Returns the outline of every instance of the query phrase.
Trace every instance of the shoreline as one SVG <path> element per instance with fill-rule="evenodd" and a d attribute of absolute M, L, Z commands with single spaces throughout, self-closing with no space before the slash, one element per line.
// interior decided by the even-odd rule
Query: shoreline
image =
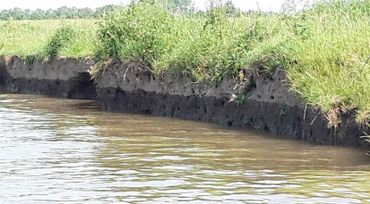
<path fill-rule="evenodd" d="M 93 63 L 88 59 L 79 59 L 67 58 L 50 61 L 37 61 L 29 63 L 17 56 L 10 56 L 0 61 L 0 82 L 9 92 L 45 95 L 63 98 L 97 100 L 103 110 L 119 112 L 147 114 L 157 116 L 175 117 L 182 119 L 209 122 L 229 127 L 260 130 L 276 135 L 280 135 L 298 140 L 303 140 L 318 144 L 327 145 L 362 147 L 367 145 L 361 137 L 367 130 L 355 121 L 355 115 L 354 111 L 325 113 L 318 108 L 305 104 L 298 95 L 290 90 L 288 81 L 283 70 L 278 69 L 270 75 L 247 73 L 245 80 L 239 81 L 227 76 L 217 85 L 202 83 L 193 83 L 190 78 L 184 75 L 175 77 L 169 73 L 163 72 L 155 74 L 148 68 L 137 62 L 122 62 L 116 59 L 112 59 L 105 63 L 101 73 L 93 79 L 90 73 Z"/>

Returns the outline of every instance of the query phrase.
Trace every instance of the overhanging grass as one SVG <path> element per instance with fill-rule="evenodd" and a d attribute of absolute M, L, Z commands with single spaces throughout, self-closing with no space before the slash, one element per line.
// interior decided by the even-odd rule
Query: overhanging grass
<path fill-rule="evenodd" d="M 203 80 L 218 83 L 227 73 L 237 77 L 241 69 L 254 67 L 256 63 L 266 72 L 270 72 L 279 66 L 286 69 L 293 89 L 299 93 L 307 103 L 319 106 L 327 111 L 337 105 L 344 109 L 358 109 L 358 120 L 365 121 L 370 118 L 370 0 L 355 0 L 351 1 L 335 0 L 317 4 L 300 12 L 272 14 L 260 13 L 236 14 L 228 16 L 225 8 L 214 8 L 203 15 L 175 16 L 162 7 L 143 3 L 116 11 L 99 21 L 99 25 L 90 20 L 56 21 L 42 21 L 0 22 L 0 46 L 0 55 L 18 54 L 23 56 L 39 54 L 46 56 L 45 49 L 58 29 L 66 26 L 72 28 L 76 34 L 72 41 L 62 47 L 58 55 L 74 57 L 94 55 L 97 62 L 114 56 L 124 60 L 140 60 L 148 65 L 155 71 L 168 70 L 175 74 L 186 73 L 198 81 Z"/>
<path fill-rule="evenodd" d="M 298 62 L 287 66 L 288 73 L 293 87 L 308 102 L 312 104 L 321 106 L 324 110 L 328 110 L 334 106 L 340 106 L 344 109 L 349 108 L 355 108 L 359 110 L 359 115 L 358 119 L 363 121 L 369 117 L 370 105 L 370 64 L 369 60 L 370 54 L 370 1 L 355 1 L 351 3 L 345 3 L 343 0 L 330 3 L 323 3 L 318 5 L 314 8 L 299 16 L 305 20 L 300 20 L 303 29 L 308 33 L 305 39 L 294 38 L 288 43 L 292 45 L 289 54 L 291 59 L 295 59 Z"/>

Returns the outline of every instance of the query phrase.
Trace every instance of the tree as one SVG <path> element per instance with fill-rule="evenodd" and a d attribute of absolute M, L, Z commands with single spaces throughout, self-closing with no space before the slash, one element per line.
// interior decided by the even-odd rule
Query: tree
<path fill-rule="evenodd" d="M 177 13 L 182 12 L 186 12 L 190 10 L 191 8 L 192 0 L 168 0 L 168 5 L 172 12 Z"/>
<path fill-rule="evenodd" d="M 169 10 L 173 13 L 181 13 L 190 11 L 192 8 L 192 0 L 132 0 L 131 3 L 132 4 L 142 3 L 153 4 L 158 4 Z"/>
<path fill-rule="evenodd" d="M 92 9 L 88 8 L 81 8 L 83 9 L 78 9 L 78 17 L 81 18 L 92 18 L 94 15 L 94 11 Z"/>
<path fill-rule="evenodd" d="M 10 11 L 11 15 L 12 16 L 14 20 L 20 20 L 24 19 L 25 15 L 24 11 L 21 9 L 19 8 L 15 8 Z"/>
<path fill-rule="evenodd" d="M 25 19 L 38 20 L 45 19 L 47 17 L 45 13 L 46 12 L 40 9 L 38 9 L 34 11 Z"/>
<path fill-rule="evenodd" d="M 96 9 L 94 16 L 95 18 L 99 18 L 110 12 L 111 12 L 118 6 L 112 5 L 107 5 Z"/>
<path fill-rule="evenodd" d="M 9 10 L 2 10 L 0 13 L 0 19 L 3 20 L 7 20 L 11 19 L 11 12 L 10 14 Z"/>
<path fill-rule="evenodd" d="M 45 10 L 37 9 L 32 11 L 28 9 L 24 10 L 17 8 L 10 9 L 6 10 L 0 10 L 0 20 L 32 20 L 55 19 L 65 19 L 88 18 L 100 18 L 106 13 L 113 11 L 117 6 L 113 5 L 106 5 L 108 6 L 101 7 L 94 10 L 87 8 L 66 7 L 66 6 L 54 10 L 52 9 Z"/>
<path fill-rule="evenodd" d="M 228 16 L 232 16 L 234 17 L 238 15 L 239 13 L 239 11 L 235 6 L 231 0 L 229 0 L 225 3 L 226 13 Z"/>

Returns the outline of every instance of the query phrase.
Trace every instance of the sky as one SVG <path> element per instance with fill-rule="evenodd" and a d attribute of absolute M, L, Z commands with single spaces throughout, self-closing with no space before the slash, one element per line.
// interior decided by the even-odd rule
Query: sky
<path fill-rule="evenodd" d="M 29 9 L 34 10 L 38 8 L 43 9 L 56 8 L 64 6 L 82 8 L 87 7 L 94 8 L 110 4 L 114 4 L 125 5 L 130 1 L 128 0 L 0 0 L 0 10 L 12 8 L 17 7 L 24 9 Z M 232 0 L 235 5 L 243 10 L 253 10 L 274 11 L 278 11 L 285 0 Z M 204 9 L 207 4 L 207 0 L 193 0 L 194 4 L 197 8 Z"/>

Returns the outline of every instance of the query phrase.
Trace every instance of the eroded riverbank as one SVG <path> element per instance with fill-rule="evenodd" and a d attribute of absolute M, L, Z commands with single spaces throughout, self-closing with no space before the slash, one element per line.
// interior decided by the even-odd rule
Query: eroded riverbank
<path fill-rule="evenodd" d="M 30 63 L 18 57 L 6 57 L 1 66 L 1 81 L 9 92 L 39 94 L 70 98 L 97 99 L 101 107 L 106 110 L 122 112 L 151 114 L 157 116 L 167 116 L 215 123 L 231 127 L 262 130 L 269 133 L 286 136 L 296 139 L 309 141 L 320 144 L 355 146 L 365 146 L 365 141 L 361 138 L 368 130 L 355 121 L 355 110 L 345 112 L 334 109 L 330 112 L 324 112 L 303 102 L 298 95 L 290 90 L 288 81 L 283 70 L 278 69 L 270 75 L 250 72 L 243 73 L 246 77 L 241 81 L 226 77 L 218 85 L 202 83 L 193 83 L 191 79 L 185 75 L 175 77 L 165 72 L 156 75 L 148 68 L 137 62 L 123 62 L 113 59 L 104 64 L 102 70 L 93 81 L 90 74 L 91 63 L 90 59 L 57 59 L 53 61 L 37 61 Z"/>
<path fill-rule="evenodd" d="M 95 101 L 57 99 L 39 96 L 0 93 L 0 200 L 6 203 L 49 203 L 54 202 L 87 203 L 105 202 L 136 203 L 245 203 L 370 203 L 369 160 L 362 150 L 343 147 L 332 147 L 311 145 L 301 142 L 281 139 L 257 132 L 233 130 L 210 124 L 159 117 L 148 117 L 143 115 L 120 114 L 101 111 Z"/>

